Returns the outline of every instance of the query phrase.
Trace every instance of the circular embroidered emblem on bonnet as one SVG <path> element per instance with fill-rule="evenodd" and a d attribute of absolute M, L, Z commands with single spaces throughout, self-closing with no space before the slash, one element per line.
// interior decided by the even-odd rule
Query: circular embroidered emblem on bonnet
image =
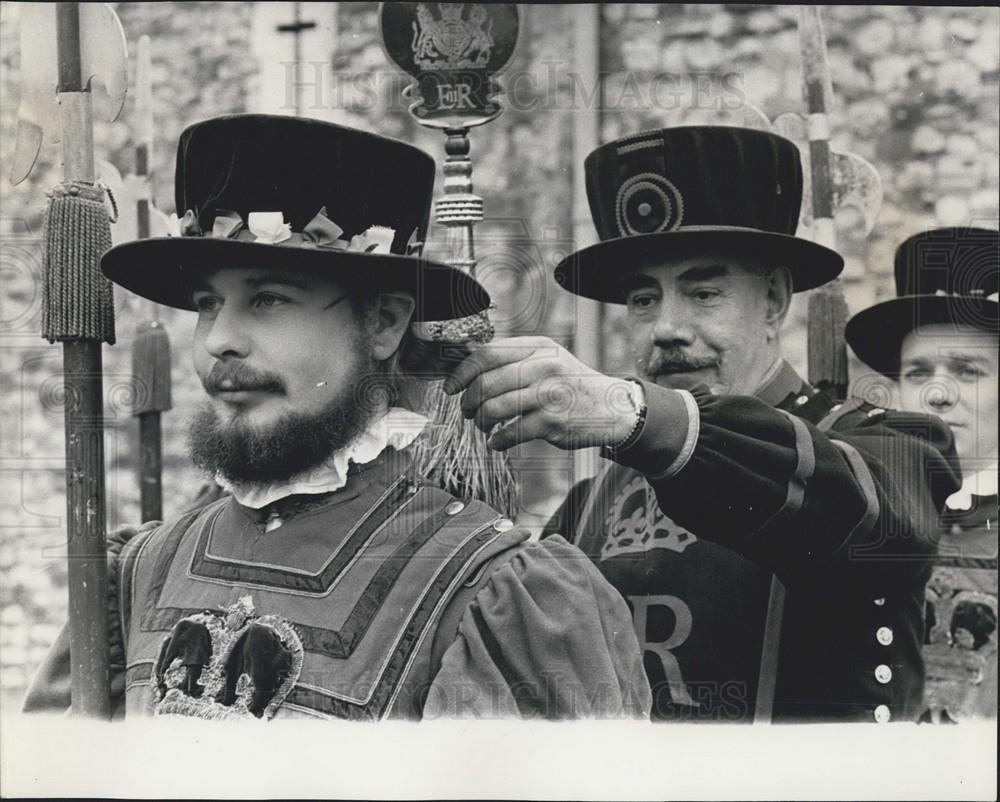
<path fill-rule="evenodd" d="M 684 208 L 682 196 L 674 184 L 662 176 L 654 173 L 641 173 L 627 179 L 618 190 L 616 201 L 616 217 L 619 230 L 622 236 L 654 233 L 675 229 L 681 224 Z"/>

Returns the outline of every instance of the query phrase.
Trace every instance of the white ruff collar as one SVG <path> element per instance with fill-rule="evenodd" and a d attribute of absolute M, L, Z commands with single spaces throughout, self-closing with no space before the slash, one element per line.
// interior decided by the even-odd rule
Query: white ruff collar
<path fill-rule="evenodd" d="M 962 487 L 946 499 L 946 505 L 948 509 L 960 511 L 971 509 L 973 495 L 980 496 L 990 496 L 998 493 L 998 468 L 994 465 L 993 467 L 974 473 L 964 478 Z"/>
<path fill-rule="evenodd" d="M 346 485 L 349 463 L 364 464 L 376 459 L 388 446 L 400 451 L 412 444 L 428 423 L 428 419 L 422 415 L 400 407 L 392 407 L 383 416 L 376 420 L 350 444 L 332 455 L 324 464 L 285 481 L 265 484 L 247 483 L 230 483 L 217 475 L 216 480 L 219 485 L 231 494 L 243 506 L 259 509 L 280 499 L 295 494 L 316 494 L 332 492 Z"/>

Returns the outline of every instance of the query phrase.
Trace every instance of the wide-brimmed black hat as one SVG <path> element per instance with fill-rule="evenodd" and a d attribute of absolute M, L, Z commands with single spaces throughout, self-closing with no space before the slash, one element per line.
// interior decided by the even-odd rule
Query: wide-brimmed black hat
<path fill-rule="evenodd" d="M 917 327 L 938 324 L 953 325 L 958 331 L 983 331 L 997 335 L 1000 331 L 1000 305 L 997 300 L 1000 271 L 1000 234 L 995 230 L 951 227 L 925 231 L 905 240 L 896 251 L 894 269 L 898 297 L 875 305 L 856 314 L 846 323 L 845 338 L 860 359 L 875 370 L 893 378 L 898 372 L 902 342 Z"/>
<path fill-rule="evenodd" d="M 406 143 L 323 121 L 283 116 L 230 115 L 194 124 L 181 134 L 177 153 L 175 196 L 179 218 L 177 236 L 151 238 L 118 245 L 104 254 L 101 264 L 106 277 L 133 292 L 167 306 L 191 309 L 191 280 L 200 272 L 225 266 L 258 267 L 312 271 L 345 281 L 412 292 L 416 301 L 415 320 L 447 320 L 472 314 L 489 307 L 490 296 L 477 281 L 456 268 L 420 258 L 420 246 L 426 236 L 436 165 L 429 155 Z"/>
<path fill-rule="evenodd" d="M 798 148 L 792 141 L 765 131 L 727 126 L 689 126 L 650 131 L 626 137 L 597 148 L 585 160 L 586 187 L 591 213 L 601 241 L 570 255 L 555 268 L 556 281 L 572 292 L 601 301 L 624 303 L 620 279 L 637 267 L 655 260 L 697 254 L 714 248 L 744 254 L 790 270 L 795 291 L 809 290 L 836 277 L 843 268 L 843 259 L 836 252 L 807 240 L 795 237 L 803 191 L 803 176 Z"/>

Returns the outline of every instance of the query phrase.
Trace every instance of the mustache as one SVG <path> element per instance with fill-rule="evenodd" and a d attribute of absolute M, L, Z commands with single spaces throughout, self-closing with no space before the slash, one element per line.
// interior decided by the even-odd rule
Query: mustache
<path fill-rule="evenodd" d="M 719 360 L 715 357 L 696 356 L 688 354 L 678 347 L 658 350 L 654 353 L 647 368 L 647 372 L 650 376 L 667 375 L 675 373 L 684 373 L 718 366 Z"/>
<path fill-rule="evenodd" d="M 208 393 L 215 394 L 222 391 L 245 390 L 280 391 L 284 389 L 284 385 L 279 376 L 265 372 L 258 371 L 243 363 L 230 363 L 216 362 L 203 381 L 203 386 Z"/>

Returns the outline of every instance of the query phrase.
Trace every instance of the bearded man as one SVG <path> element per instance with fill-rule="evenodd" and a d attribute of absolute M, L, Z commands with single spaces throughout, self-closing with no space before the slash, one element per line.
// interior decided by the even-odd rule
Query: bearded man
<path fill-rule="evenodd" d="M 111 570 L 112 691 L 116 713 L 230 718 L 243 716 L 372 719 L 456 715 L 542 717 L 648 715 L 649 692 L 625 603 L 579 551 L 562 540 L 527 544 L 528 535 L 481 501 L 455 498 L 419 476 L 410 452 L 428 422 L 412 403 L 420 357 L 430 350 L 411 333 L 411 321 L 448 320 L 478 313 L 491 302 L 483 286 L 457 269 L 416 258 L 426 230 L 436 165 L 428 155 L 404 143 L 314 120 L 239 114 L 188 127 L 179 140 L 176 186 L 180 236 L 122 244 L 104 255 L 101 269 L 117 284 L 157 302 L 197 312 L 193 364 L 209 397 L 190 428 L 191 457 L 226 487 L 228 496 L 174 519 L 117 535 Z M 68 648 L 63 636 L 27 696 L 27 710 L 68 705 Z"/>
<path fill-rule="evenodd" d="M 895 257 L 896 297 L 861 311 L 848 322 L 845 333 L 848 343 L 869 367 L 898 383 L 900 409 L 939 416 L 953 432 L 963 478 L 962 488 L 946 500 L 933 572 L 927 587 L 927 630 L 923 645 L 927 675 L 922 720 L 951 723 L 971 718 L 997 717 L 997 641 L 998 581 L 997 577 L 998 367 L 1000 236 L 995 230 L 952 227 L 921 232 L 900 244 Z"/>
<path fill-rule="evenodd" d="M 588 199 L 601 242 L 571 255 L 556 268 L 556 280 L 569 292 L 628 307 L 627 339 L 639 375 L 629 380 L 602 375 L 547 339 L 496 340 L 472 353 L 448 381 L 451 392 L 463 391 L 462 408 L 486 429 L 508 420 L 490 439 L 500 450 L 537 437 L 564 448 L 602 446 L 609 463 L 596 477 L 574 488 L 548 530 L 572 538 L 628 600 L 654 694 L 654 719 L 694 721 L 885 721 L 917 718 L 922 688 L 923 596 L 939 507 L 958 484 L 944 453 L 952 449 L 951 433 L 935 419 L 880 411 L 830 427 L 820 423 L 837 401 L 805 383 L 782 357 L 780 331 L 793 295 L 835 279 L 844 263 L 836 252 L 795 236 L 804 180 L 796 145 L 769 132 L 731 127 L 691 126 L 639 133 L 597 148 L 585 162 Z M 558 388 L 560 409 L 549 403 Z"/>

